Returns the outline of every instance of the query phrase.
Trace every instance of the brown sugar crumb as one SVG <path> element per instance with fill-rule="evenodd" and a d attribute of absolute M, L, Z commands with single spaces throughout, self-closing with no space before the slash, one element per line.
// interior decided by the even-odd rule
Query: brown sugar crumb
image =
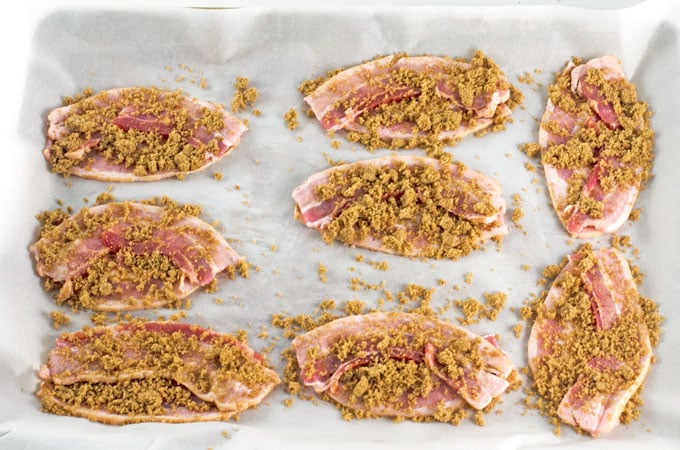
<path fill-rule="evenodd" d="M 512 329 L 515 337 L 518 339 L 520 338 L 523 330 L 523 324 L 519 323 L 513 326 Z"/>
<path fill-rule="evenodd" d="M 180 312 L 170 315 L 169 320 L 175 322 L 179 321 L 187 317 L 187 312 L 185 311 L 180 311 Z"/>
<path fill-rule="evenodd" d="M 104 326 L 107 322 L 107 318 L 106 314 L 102 313 L 95 313 L 90 316 L 90 320 L 94 325 L 99 326 Z"/>
<path fill-rule="evenodd" d="M 326 283 L 328 281 L 327 274 L 327 268 L 324 264 L 320 263 L 319 262 L 318 271 L 319 277 L 322 283 Z"/>
<path fill-rule="evenodd" d="M 299 124 L 297 118 L 298 118 L 298 114 L 296 110 L 294 110 L 296 109 L 291 107 L 284 115 L 284 119 L 287 124 L 287 125 L 290 130 L 294 130 L 298 128 Z"/>
<path fill-rule="evenodd" d="M 566 263 L 565 261 L 563 264 L 557 265 L 549 265 L 545 267 L 542 273 L 545 278 L 552 279 L 556 277 L 562 269 Z"/>
<path fill-rule="evenodd" d="M 525 271 L 529 271 L 531 268 L 531 266 L 527 264 L 522 264 L 520 267 L 521 270 Z"/>
<path fill-rule="evenodd" d="M 223 174 L 220 172 L 216 172 L 213 174 L 213 178 L 216 180 L 222 180 L 223 178 Z"/>
<path fill-rule="evenodd" d="M 525 169 L 529 172 L 534 172 L 536 171 L 536 167 L 532 164 L 530 162 L 526 162 L 525 165 Z"/>
<path fill-rule="evenodd" d="M 381 271 L 385 271 L 389 270 L 389 263 L 386 261 L 370 261 L 369 264 L 370 265 L 376 269 Z"/>
<path fill-rule="evenodd" d="M 519 81 L 528 85 L 534 84 L 535 80 L 530 72 L 524 72 L 524 74 L 518 76 L 518 81 Z"/>
<path fill-rule="evenodd" d="M 61 327 L 69 324 L 71 320 L 67 315 L 60 311 L 53 311 L 49 313 L 52 319 L 53 323 L 52 325 L 55 330 L 59 330 Z"/>
<path fill-rule="evenodd" d="M 539 144 L 537 143 L 526 143 L 521 146 L 520 149 L 530 157 L 534 157 L 540 154 L 541 152 L 541 148 Z"/>
<path fill-rule="evenodd" d="M 642 209 L 640 208 L 634 208 L 636 209 L 632 209 L 631 212 L 629 216 L 629 220 L 633 221 L 637 221 L 640 217 L 642 212 Z"/>
<path fill-rule="evenodd" d="M 354 315 L 363 314 L 365 305 L 366 302 L 356 299 L 346 301 L 345 305 L 345 309 L 344 311 L 346 315 Z"/>
<path fill-rule="evenodd" d="M 474 275 L 472 272 L 468 272 L 467 274 L 466 272 L 464 279 L 465 283 L 470 284 L 472 284 Z"/>
<path fill-rule="evenodd" d="M 257 89 L 253 87 L 250 87 L 250 80 L 245 77 L 237 77 L 237 78 L 234 84 L 235 90 L 231 105 L 232 112 L 239 112 L 252 106 L 257 100 L 259 95 Z"/>
<path fill-rule="evenodd" d="M 362 289 L 365 290 L 372 290 L 374 291 L 383 289 L 385 286 L 385 282 L 383 281 L 379 283 L 370 283 L 358 277 L 353 277 L 349 279 L 350 289 L 357 291 Z"/>
<path fill-rule="evenodd" d="M 106 191 L 99 194 L 96 198 L 95 203 L 96 205 L 100 205 L 113 202 L 115 198 L 111 193 L 110 191 Z"/>

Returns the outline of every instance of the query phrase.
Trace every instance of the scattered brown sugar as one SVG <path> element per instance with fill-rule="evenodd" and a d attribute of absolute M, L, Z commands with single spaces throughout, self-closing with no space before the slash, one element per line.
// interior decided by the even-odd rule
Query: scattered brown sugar
<path fill-rule="evenodd" d="M 519 323 L 513 326 L 512 329 L 515 337 L 518 339 L 520 338 L 523 330 L 523 324 Z"/>
<path fill-rule="evenodd" d="M 356 291 L 361 290 L 380 290 L 385 288 L 385 282 L 383 281 L 379 283 L 370 283 L 364 280 L 359 277 L 353 277 L 349 279 L 349 288 Z"/>
<path fill-rule="evenodd" d="M 385 271 L 389 270 L 389 263 L 386 261 L 370 261 L 367 263 L 376 269 L 381 271 Z"/>
<path fill-rule="evenodd" d="M 327 268 L 324 264 L 320 263 L 319 262 L 318 271 L 319 277 L 322 283 L 326 283 L 328 281 L 327 276 Z"/>
<path fill-rule="evenodd" d="M 496 211 L 492 198 L 476 181 L 469 182 L 453 173 L 467 170 L 460 162 L 438 169 L 426 164 L 408 165 L 402 161 L 396 161 L 392 166 L 355 165 L 331 171 L 326 182 L 315 187 L 315 197 L 321 202 L 339 198 L 352 200 L 322 231 L 323 240 L 329 244 L 335 239 L 350 245 L 372 237 L 381 240 L 381 245 L 389 250 L 402 255 L 416 254 L 424 257 L 457 259 L 478 248 L 481 235 L 486 229 L 492 229 L 497 223 L 483 224 L 449 213 L 454 208 L 452 195 L 443 195 L 447 190 L 456 192 L 457 203 L 465 203 L 465 208 L 477 214 L 493 216 Z M 357 200 L 357 192 L 361 190 L 364 194 Z M 418 242 L 418 249 L 414 248 L 414 242 Z M 389 194 L 393 197 L 384 201 Z"/>
<path fill-rule="evenodd" d="M 466 299 L 454 301 L 455 306 L 459 308 L 464 317 L 458 319 L 459 323 L 463 325 L 469 325 L 478 323 L 483 319 L 487 319 L 493 321 L 497 319 L 499 313 L 504 306 L 507 299 L 507 294 L 500 292 L 493 293 L 485 293 L 485 302 L 483 303 L 476 299 L 471 297 Z"/>
<path fill-rule="evenodd" d="M 641 208 L 636 208 L 632 210 L 629 216 L 629 220 L 633 221 L 637 221 L 640 218 L 642 210 Z"/>
<path fill-rule="evenodd" d="M 71 319 L 67 315 L 60 311 L 53 311 L 49 313 L 53 323 L 53 328 L 58 331 L 62 326 L 70 324 Z"/>
<path fill-rule="evenodd" d="M 488 96 L 500 89 L 510 90 L 510 99 L 504 103 L 511 111 L 523 101 L 523 94 L 511 84 L 492 59 L 478 49 L 468 64 L 459 57 L 455 60 L 466 64 L 452 64 L 453 58 L 443 57 L 445 61 L 418 71 L 402 67 L 390 72 L 387 91 L 397 88 L 411 89 L 419 95 L 407 95 L 397 101 L 379 105 L 360 114 L 356 121 L 363 131 L 352 130 L 347 133 L 347 140 L 361 144 L 371 151 L 378 148 L 405 149 L 424 147 L 430 157 L 451 157 L 440 149 L 443 144 L 455 145 L 461 137 L 447 137 L 445 132 L 457 129 L 461 126 L 472 128 L 477 125 L 479 117 L 472 107 L 473 99 L 483 96 Z M 407 139 L 398 138 L 386 139 L 381 136 L 380 129 L 401 124 L 411 124 L 414 136 Z M 479 137 L 491 131 L 501 131 L 511 119 L 504 108 L 496 108 L 490 127 L 474 134 Z M 338 69 L 321 77 L 303 82 L 298 89 L 305 96 L 311 95 L 314 91 L 342 70 Z M 450 89 L 458 94 L 459 100 L 463 107 L 452 107 L 453 101 L 440 94 L 438 85 L 443 82 Z M 357 100 L 350 92 L 338 101 L 337 107 L 344 109 L 352 108 Z M 408 54 L 403 53 L 393 55 L 390 61 L 383 64 L 389 67 Z M 385 85 L 384 79 L 367 80 L 369 84 Z"/>
<path fill-rule="evenodd" d="M 223 178 L 223 174 L 220 172 L 216 172 L 213 174 L 213 178 L 216 180 L 222 180 Z"/>
<path fill-rule="evenodd" d="M 524 152 L 530 157 L 534 157 L 540 154 L 541 152 L 541 148 L 539 144 L 537 143 L 527 143 L 520 146 L 520 149 Z"/>
<path fill-rule="evenodd" d="M 249 78 L 243 77 L 237 77 L 234 84 L 235 90 L 231 105 L 232 112 L 239 112 L 253 106 L 257 100 L 259 95 L 258 90 L 254 87 L 250 87 L 250 82 Z"/>
<path fill-rule="evenodd" d="M 637 376 L 645 349 L 640 340 L 640 324 L 645 324 L 653 348 L 658 345 L 663 317 L 659 316 L 657 303 L 633 290 L 626 290 L 623 306 L 625 312 L 607 329 L 596 327 L 591 300 L 581 275 L 597 263 L 592 248 L 586 244 L 578 251 L 570 272 L 561 271 L 565 264 L 547 266 L 543 274 L 552 278 L 557 277 L 551 289 L 559 289 L 549 305 L 543 302 L 547 297 L 547 291 L 531 299 L 521 309 L 521 315 L 529 324 L 542 323 L 546 320 L 556 321 L 565 331 L 549 339 L 545 331 L 541 338 L 549 350 L 538 356 L 532 371 L 533 384 L 526 392 L 525 405 L 530 408 L 536 408 L 554 424 L 556 435 L 562 431 L 557 411 L 567 392 L 579 379 L 582 385 L 579 395 L 588 398 L 611 394 L 612 388 L 623 389 L 632 385 Z M 626 405 L 620 419 L 622 423 L 628 423 L 639 416 L 642 403 L 640 387 Z M 594 368 L 591 361 L 604 357 L 614 358 L 623 364 L 620 368 L 601 370 Z"/>
<path fill-rule="evenodd" d="M 474 273 L 470 272 L 468 272 L 467 274 L 466 272 L 464 279 L 465 283 L 470 284 L 472 284 L 473 280 Z"/>
<path fill-rule="evenodd" d="M 298 128 L 299 124 L 297 118 L 298 118 L 298 114 L 296 110 L 294 110 L 296 109 L 291 107 L 284 115 L 284 120 L 286 121 L 287 125 L 290 130 L 294 130 Z"/>
<path fill-rule="evenodd" d="M 333 167 L 342 165 L 346 164 L 346 161 L 342 160 L 335 160 L 331 158 L 328 154 L 324 152 L 323 154 L 328 164 Z"/>
<path fill-rule="evenodd" d="M 518 193 L 512 196 L 513 205 L 514 207 L 511 218 L 514 224 L 518 229 L 522 229 L 521 219 L 524 217 L 524 212 L 522 208 L 522 196 Z"/>

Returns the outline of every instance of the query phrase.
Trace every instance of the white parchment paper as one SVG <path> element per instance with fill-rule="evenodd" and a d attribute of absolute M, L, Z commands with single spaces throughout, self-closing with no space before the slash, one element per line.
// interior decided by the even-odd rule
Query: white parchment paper
<path fill-rule="evenodd" d="M 0 304 L 0 448 L 249 448 L 468 448 L 670 448 L 680 446 L 680 357 L 674 345 L 680 338 L 680 308 L 675 297 L 680 290 L 679 195 L 680 88 L 679 7 L 671 1 L 654 0 L 626 9 L 605 11 L 555 6 L 458 7 L 244 8 L 235 9 L 61 10 L 46 16 L 36 27 L 15 145 L 4 152 L 11 155 L 11 191 L 2 193 L 7 215 L 0 225 L 2 289 Z M 251 126 L 237 150 L 209 170 L 180 180 L 112 185 L 115 198 L 134 200 L 159 195 L 204 205 L 204 219 L 217 220 L 234 248 L 257 267 L 248 279 L 221 282 L 217 293 L 195 293 L 186 321 L 228 332 L 248 328 L 252 347 L 262 351 L 279 332 L 270 326 L 272 313 L 311 313 L 322 299 L 334 299 L 340 304 L 355 297 L 373 308 L 384 291 L 350 289 L 350 278 L 357 277 L 369 283 L 382 283 L 394 294 L 411 282 L 436 289 L 433 308 L 450 301 L 502 290 L 509 299 L 497 322 L 483 321 L 469 328 L 476 333 L 496 333 L 518 367 L 525 367 L 527 330 L 517 339 L 510 328 L 521 321 L 517 310 L 528 296 L 543 289 L 536 285 L 544 265 L 556 263 L 584 241 L 569 240 L 551 209 L 540 164 L 517 150 L 518 144 L 534 141 L 553 74 L 572 56 L 588 58 L 610 53 L 621 59 L 627 76 L 638 85 L 639 97 L 651 104 L 656 138 L 655 176 L 637 202 L 644 212 L 638 222 L 625 224 L 619 234 L 630 235 L 640 254 L 632 258 L 647 275 L 640 291 L 658 302 L 666 318 L 655 364 L 644 389 L 645 406 L 640 419 L 596 441 L 565 428 L 562 437 L 555 437 L 546 419 L 522 407 L 522 391 L 506 395 L 498 413 L 487 414 L 484 428 L 465 420 L 461 425 L 397 423 L 385 419 L 346 422 L 332 405 L 296 400 L 290 408 L 281 403 L 287 396 L 280 386 L 259 408 L 243 413 L 239 422 L 172 425 L 154 423 L 116 427 L 42 413 L 34 394 L 38 381 L 36 372 L 60 331 L 53 330 L 49 312 L 60 309 L 73 319 L 64 330 L 73 331 L 88 323 L 91 314 L 57 307 L 35 273 L 27 248 L 37 236 L 36 213 L 56 207 L 57 198 L 77 210 L 109 186 L 104 183 L 73 178 L 66 180 L 48 172 L 42 156 L 47 111 L 61 104 L 62 97 L 92 86 L 95 91 L 130 85 L 150 85 L 181 89 L 200 98 L 230 104 L 235 77 L 248 76 L 261 95 L 256 105 L 263 116 L 241 113 Z M 293 221 L 292 189 L 312 173 L 329 167 L 326 158 L 349 161 L 385 155 L 387 151 L 368 152 L 338 137 L 340 149 L 335 149 L 316 121 L 303 116 L 299 82 L 386 53 L 437 54 L 468 57 L 478 48 L 491 56 L 527 97 L 505 132 L 465 140 L 449 150 L 469 167 L 499 178 L 512 211 L 512 196 L 519 193 L 524 214 L 521 230 L 513 225 L 500 250 L 494 244 L 459 261 L 420 261 L 323 243 L 317 233 Z M 279 353 L 290 344 L 281 338 L 268 357 L 280 374 L 284 368 Z M 291 106 L 301 112 L 297 131 L 288 130 L 282 116 Z M 389 271 L 378 271 L 366 261 L 388 261 Z M 318 263 L 328 266 L 328 283 L 319 281 Z M 161 309 L 138 314 L 151 318 L 177 311 Z M 537 83 L 517 82 L 528 71 Z M 538 167 L 535 173 L 524 168 L 527 161 Z M 594 246 L 608 245 L 608 239 L 595 239 Z M 459 316 L 454 308 L 444 314 L 451 319 Z M 269 337 L 256 337 L 266 325 Z M 214 172 L 222 172 L 223 180 L 213 179 Z M 463 281 L 471 271 L 473 283 Z M 198 87 L 202 77 L 208 88 Z"/>

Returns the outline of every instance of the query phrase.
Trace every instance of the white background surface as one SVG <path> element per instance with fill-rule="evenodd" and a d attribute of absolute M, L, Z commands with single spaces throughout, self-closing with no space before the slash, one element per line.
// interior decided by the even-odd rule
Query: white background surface
<path fill-rule="evenodd" d="M 672 344 L 680 339 L 680 314 L 675 297 L 680 288 L 677 230 L 680 226 L 677 183 L 680 97 L 679 8 L 671 2 L 650 1 L 629 9 L 610 9 L 635 2 L 599 2 L 600 10 L 566 6 L 575 2 L 553 2 L 541 7 L 535 2 L 493 2 L 512 6 L 391 8 L 359 6 L 325 9 L 271 8 L 204 11 L 172 7 L 141 8 L 130 1 L 112 11 L 89 7 L 56 11 L 44 5 L 22 5 L 16 13 L 2 16 L 6 89 L 2 125 L 2 204 L 5 217 L 0 222 L 0 271 L 5 282 L 0 305 L 0 448 L 334 448 L 449 447 L 474 445 L 480 448 L 670 448 L 680 446 L 680 387 L 680 357 Z M 451 300 L 500 290 L 508 293 L 508 303 L 496 322 L 483 321 L 469 328 L 477 333 L 500 333 L 501 343 L 519 367 L 526 365 L 526 333 L 518 341 L 510 328 L 521 320 L 509 308 L 519 306 L 537 287 L 541 269 L 579 246 L 580 241 L 569 242 L 551 209 L 541 169 L 532 174 L 523 167 L 528 158 L 515 147 L 537 139 L 536 119 L 542 114 L 548 83 L 571 55 L 588 58 L 613 53 L 656 114 L 651 122 L 657 134 L 655 177 L 637 203 L 645 210 L 640 220 L 621 229 L 641 250 L 636 262 L 647 275 L 641 291 L 657 301 L 666 320 L 657 362 L 648 380 L 642 419 L 599 440 L 578 436 L 566 427 L 561 439 L 552 435 L 552 427 L 534 412 L 524 412 L 519 391 L 506 396 L 500 414 L 490 413 L 483 429 L 466 420 L 460 425 L 399 423 L 383 420 L 345 422 L 331 405 L 297 401 L 288 409 L 280 403 L 286 396 L 280 387 L 256 410 L 243 413 L 240 422 L 179 425 L 149 424 L 116 427 L 42 414 L 33 393 L 37 384 L 35 373 L 59 332 L 52 330 L 48 312 L 59 309 L 40 286 L 27 250 L 38 230 L 34 214 L 55 207 L 57 197 L 76 208 L 106 189 L 106 184 L 73 178 L 70 189 L 62 178 L 48 173 L 41 155 L 46 112 L 61 104 L 61 98 L 90 86 L 97 90 L 126 85 L 156 85 L 182 89 L 208 100 L 230 103 L 235 76 L 248 76 L 260 92 L 261 119 L 246 113 L 251 129 L 234 152 L 207 172 L 189 176 L 185 182 L 169 180 L 152 184 L 115 184 L 113 194 L 120 199 L 137 199 L 165 193 L 180 201 L 204 203 L 207 220 L 219 219 L 234 248 L 262 269 L 248 279 L 221 283 L 217 294 L 195 294 L 186 320 L 227 332 L 250 326 L 251 345 L 261 351 L 270 341 L 256 338 L 260 325 L 269 324 L 272 312 L 309 313 L 324 297 L 342 301 L 358 297 L 373 307 L 380 292 L 349 290 L 349 279 L 355 276 L 372 283 L 384 282 L 393 293 L 402 290 L 406 280 L 436 289 L 434 308 Z M 328 166 L 322 152 L 334 159 L 356 160 L 375 156 L 342 140 L 341 149 L 335 151 L 317 123 L 301 115 L 299 130 L 289 131 L 281 117 L 292 106 L 300 111 L 303 102 L 296 88 L 302 80 L 382 54 L 400 51 L 470 57 L 477 47 L 490 54 L 527 98 L 507 131 L 478 139 L 469 137 L 450 151 L 472 168 L 499 178 L 511 208 L 511 195 L 520 193 L 525 214 L 522 231 L 513 226 L 500 252 L 493 246 L 459 261 L 417 261 L 322 243 L 317 234 L 292 220 L 291 190 L 309 175 Z M 209 87 L 205 90 L 173 78 L 192 75 L 177 66 L 182 63 L 204 73 Z M 383 273 L 353 259 L 359 254 L 372 261 L 389 261 L 391 270 Z M 73 319 L 68 331 L 88 322 L 89 314 L 61 309 Z M 329 267 L 328 284 L 320 283 L 316 270 L 320 261 Z M 289 344 L 282 341 L 269 357 L 281 373 L 280 350 Z M 544 88 L 516 81 L 527 70 Z M 463 282 L 466 272 L 474 272 L 472 285 Z M 145 314 L 148 318 L 175 311 L 161 310 Z M 222 171 L 223 181 L 212 180 L 212 172 Z M 215 296 L 226 299 L 220 306 L 213 302 Z M 436 287 L 440 277 L 448 284 Z"/>

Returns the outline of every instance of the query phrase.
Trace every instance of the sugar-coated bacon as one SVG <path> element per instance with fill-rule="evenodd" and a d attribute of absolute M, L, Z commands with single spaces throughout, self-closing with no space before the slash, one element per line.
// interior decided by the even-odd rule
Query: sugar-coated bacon
<path fill-rule="evenodd" d="M 61 287 L 57 298 L 59 302 L 74 298 L 87 308 L 112 311 L 157 307 L 185 297 L 200 287 L 212 283 L 217 274 L 238 263 L 241 258 L 214 228 L 197 217 L 188 214 L 170 213 L 166 207 L 130 202 L 104 204 L 87 209 L 68 218 L 44 235 L 30 248 L 35 260 L 37 273 Z M 83 281 L 99 274 L 101 281 L 97 292 L 84 292 Z M 134 267 L 134 259 L 142 266 Z"/>
<path fill-rule="evenodd" d="M 552 371 L 560 371 L 563 378 L 568 370 L 576 370 L 576 376 L 571 380 L 557 409 L 557 415 L 564 422 L 597 437 L 609 432 L 618 424 L 622 412 L 633 395 L 637 392 L 649 371 L 652 359 L 652 351 L 648 329 L 642 316 L 637 288 L 628 263 L 623 256 L 613 249 L 602 249 L 593 251 L 580 251 L 569 256 L 567 263 L 556 278 L 543 304 L 530 335 L 528 347 L 529 364 L 535 376 L 558 377 Z M 588 336 L 602 342 L 578 342 Z M 582 305 L 583 297 L 590 301 L 589 308 Z M 583 317 L 590 318 L 586 324 L 582 323 Z M 597 350 L 601 344 L 607 350 Z"/>
<path fill-rule="evenodd" d="M 362 202 L 372 205 L 393 203 L 398 210 L 403 205 L 404 209 L 428 203 L 432 197 L 427 197 L 435 191 L 439 205 L 432 213 L 438 216 L 433 219 L 445 221 L 452 216 L 470 223 L 469 235 L 453 236 L 447 243 L 453 247 L 459 242 L 469 239 L 479 242 L 492 237 L 507 235 L 507 227 L 504 221 L 506 202 L 501 196 L 502 188 L 498 181 L 456 163 L 447 164 L 435 159 L 413 156 L 398 156 L 366 160 L 334 167 L 313 175 L 294 190 L 292 195 L 296 206 L 295 217 L 307 226 L 322 231 L 327 230 L 335 220 L 341 220 L 345 211 Z M 352 245 L 390 253 L 432 256 L 432 248 L 443 244 L 428 242 L 424 232 L 418 228 L 424 218 L 417 213 L 406 214 L 397 212 L 400 217 L 392 232 L 405 229 L 410 246 L 398 249 L 388 246 L 389 234 L 377 226 L 370 229 L 367 235 L 358 234 Z M 374 192 L 375 182 L 371 179 L 394 179 L 394 191 Z M 409 180 L 410 175 L 430 169 L 433 175 Z M 319 193 L 330 186 L 336 194 L 323 196 Z M 374 171 L 363 180 L 358 173 L 362 171 Z M 348 178 L 341 183 L 335 179 L 337 174 Z M 401 187 L 404 183 L 411 183 L 407 188 Z M 434 180 L 442 183 L 435 185 L 430 182 Z M 449 230 L 442 229 L 442 234 Z"/>
<path fill-rule="evenodd" d="M 72 175 L 106 181 L 152 181 L 202 170 L 223 158 L 236 147 L 247 128 L 240 120 L 225 111 L 222 105 L 155 88 L 129 87 L 108 90 L 52 111 L 48 115 L 47 143 L 43 153 L 52 170 L 65 176 Z"/>
<path fill-rule="evenodd" d="M 42 382 L 37 394 L 47 412 L 78 416 L 105 423 L 120 424 L 148 421 L 170 422 L 174 423 L 226 419 L 258 404 L 280 381 L 277 374 L 263 364 L 265 358 L 231 335 L 222 334 L 193 325 L 168 322 L 132 322 L 113 326 L 99 327 L 62 335 L 48 355 L 48 362 L 38 371 Z"/>
<path fill-rule="evenodd" d="M 389 123 L 377 127 L 376 133 L 379 138 L 388 141 L 426 136 L 433 133 L 441 141 L 454 142 L 465 136 L 504 121 L 511 113 L 515 105 L 511 102 L 512 86 L 491 60 L 481 52 L 477 52 L 471 62 L 445 57 L 427 55 L 421 56 L 392 55 L 383 57 L 343 70 L 331 77 L 304 98 L 324 129 L 330 132 L 341 130 L 369 133 L 363 121 L 379 111 L 383 106 L 393 104 L 403 105 L 404 110 L 411 108 L 421 95 L 432 96 L 442 103 L 440 114 L 461 113 L 456 125 L 433 124 L 435 130 L 422 128 L 415 117 L 388 120 Z M 430 81 L 424 82 L 413 81 L 412 76 Z M 475 87 L 469 83 L 478 76 Z"/>
<path fill-rule="evenodd" d="M 435 415 L 439 409 L 454 411 L 468 405 L 476 409 L 483 409 L 508 388 L 515 369 L 508 356 L 497 347 L 494 339 L 485 339 L 452 324 L 413 313 L 377 312 L 363 315 L 350 316 L 332 321 L 294 339 L 293 346 L 296 352 L 302 383 L 320 393 L 324 393 L 342 405 L 377 416 L 421 417 Z M 370 388 L 352 381 L 352 374 L 364 370 L 369 373 L 388 361 L 396 361 L 415 366 L 420 378 L 397 394 L 395 398 L 383 398 L 377 401 L 370 396 Z M 429 387 L 425 391 L 419 390 L 423 384 Z M 385 380 L 386 384 L 400 380 Z"/>
<path fill-rule="evenodd" d="M 649 176 L 651 168 L 653 134 L 649 126 L 649 114 L 645 104 L 637 100 L 634 86 L 627 82 L 620 64 L 614 57 L 607 55 L 582 63 L 569 62 L 551 87 L 546 109 L 541 122 L 539 140 L 548 188 L 555 211 L 569 233 L 575 237 L 586 238 L 616 231 L 628 219 L 643 183 Z"/>

